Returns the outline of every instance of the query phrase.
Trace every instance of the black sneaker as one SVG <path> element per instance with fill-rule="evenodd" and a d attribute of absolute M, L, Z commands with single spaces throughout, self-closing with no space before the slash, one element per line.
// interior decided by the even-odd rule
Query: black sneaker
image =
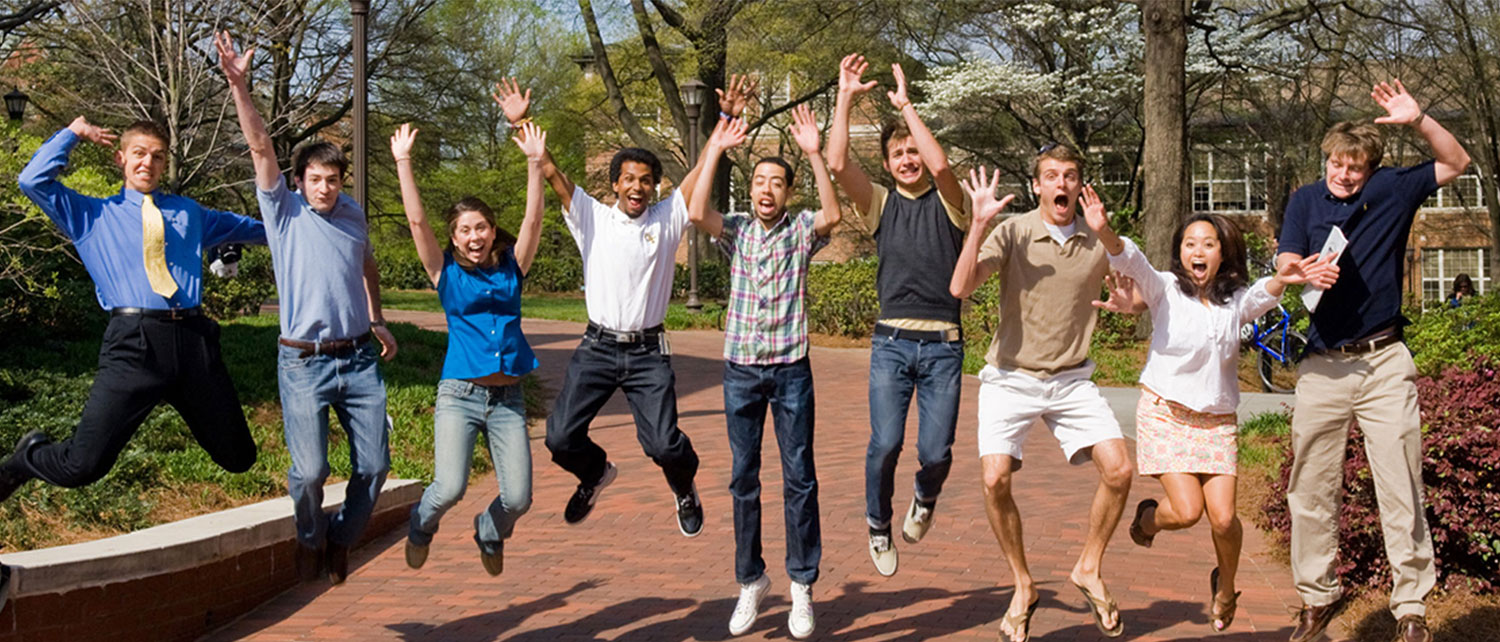
<path fill-rule="evenodd" d="M 579 484 L 575 492 L 569 500 L 564 513 L 565 522 L 569 524 L 577 524 L 586 519 L 600 494 L 604 488 L 614 481 L 617 474 L 617 467 L 611 462 L 606 462 L 605 470 L 599 481 L 592 486 Z"/>
<path fill-rule="evenodd" d="M 701 533 L 704 519 L 701 503 L 695 485 L 688 494 L 676 497 L 676 514 L 680 532 L 687 537 L 695 537 Z"/>
<path fill-rule="evenodd" d="M 480 516 L 475 516 L 475 531 L 474 539 L 479 549 L 481 562 L 486 572 L 491 576 L 499 576 L 503 571 L 503 554 L 504 540 L 492 544 L 488 544 L 480 540 L 478 532 Z"/>
<path fill-rule="evenodd" d="M 14 450 L 0 465 L 0 501 L 6 500 L 22 485 L 34 476 L 28 466 L 24 463 L 25 453 L 38 446 L 51 443 L 50 437 L 39 431 L 33 431 L 20 438 Z"/>
<path fill-rule="evenodd" d="M 349 547 L 330 542 L 326 546 L 326 568 L 329 581 L 334 585 L 342 584 L 347 578 L 349 572 L 348 559 Z"/>
<path fill-rule="evenodd" d="M 296 546 L 296 551 L 294 556 L 298 579 L 304 582 L 313 581 L 322 575 L 324 560 L 326 556 L 324 549 L 312 548 L 304 545 L 299 542 Z"/>

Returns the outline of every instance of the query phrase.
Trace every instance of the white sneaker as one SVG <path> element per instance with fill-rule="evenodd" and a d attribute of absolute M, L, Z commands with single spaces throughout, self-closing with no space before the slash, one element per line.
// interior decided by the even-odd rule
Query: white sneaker
<path fill-rule="evenodd" d="M 793 637 L 799 639 L 805 639 L 813 633 L 815 626 L 815 620 L 812 607 L 811 586 L 794 581 L 791 585 L 791 591 L 792 606 L 789 614 L 788 623 L 790 631 Z"/>
<path fill-rule="evenodd" d="M 903 538 L 907 543 L 917 544 L 925 535 L 932 525 L 934 504 L 930 507 L 920 504 L 914 495 L 910 508 L 904 520 L 902 532 Z"/>
<path fill-rule="evenodd" d="M 737 636 L 748 632 L 757 618 L 760 604 L 769 591 L 771 584 L 768 576 L 764 574 L 757 580 L 749 584 L 740 584 L 740 594 L 729 624 L 729 631 L 732 636 Z"/>
<path fill-rule="evenodd" d="M 898 554 L 893 544 L 889 527 L 882 529 L 876 529 L 872 527 L 869 531 L 869 550 L 871 558 L 880 574 L 887 577 L 892 576 L 896 573 L 898 564 Z"/>

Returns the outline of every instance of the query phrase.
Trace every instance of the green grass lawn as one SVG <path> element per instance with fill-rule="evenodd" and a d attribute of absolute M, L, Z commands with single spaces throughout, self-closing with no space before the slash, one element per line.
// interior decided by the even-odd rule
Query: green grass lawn
<path fill-rule="evenodd" d="M 529 318 L 558 320 L 586 323 L 588 319 L 585 301 L 581 294 L 531 294 L 522 296 L 522 315 Z M 716 302 L 705 302 L 700 312 L 691 312 L 680 302 L 671 302 L 664 323 L 668 330 L 709 329 L 722 329 L 724 312 L 723 306 Z M 442 309 L 436 292 L 431 290 L 394 290 L 382 292 L 382 305 L 387 308 L 442 313 Z"/>
<path fill-rule="evenodd" d="M 113 471 L 99 482 L 80 489 L 61 489 L 37 482 L 28 483 L 0 507 L 0 544 L 9 552 L 103 537 L 284 494 L 289 461 L 282 436 L 276 362 L 277 316 L 261 315 L 222 323 L 221 349 L 260 452 L 255 466 L 244 474 L 231 474 L 219 469 L 193 439 L 176 411 L 164 404 L 152 412 L 125 449 Z M 60 440 L 70 435 L 86 401 L 96 368 L 99 339 L 59 340 L 39 331 L 33 336 L 11 338 L 0 362 L 0 443 L 12 444 L 27 431 L 39 429 Z M 398 358 L 381 366 L 387 388 L 388 410 L 395 422 L 390 441 L 393 477 L 432 480 L 432 411 L 447 341 L 446 334 L 397 323 L 390 326 L 400 346 Z M 331 416 L 330 461 L 333 479 L 346 478 L 350 468 L 347 441 Z M 524 379 L 528 416 L 544 417 L 546 401 L 535 377 Z M 489 471 L 488 457 L 475 454 L 475 475 Z"/>

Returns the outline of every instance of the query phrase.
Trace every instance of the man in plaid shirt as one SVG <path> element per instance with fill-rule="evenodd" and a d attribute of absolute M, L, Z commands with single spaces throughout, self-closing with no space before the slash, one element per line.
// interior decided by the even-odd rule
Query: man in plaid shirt
<path fill-rule="evenodd" d="M 731 263 L 731 295 L 727 318 L 723 390 L 729 439 L 733 458 L 730 487 L 736 537 L 736 577 L 741 594 L 728 626 L 732 636 L 749 631 L 770 585 L 761 553 L 760 496 L 760 453 L 767 406 L 771 407 L 782 464 L 787 545 L 787 571 L 792 583 L 789 628 L 794 638 L 805 638 L 814 631 L 810 586 L 817 579 L 821 550 L 816 477 L 813 456 L 814 396 L 808 353 L 805 306 L 807 272 L 812 255 L 824 246 L 841 216 L 833 184 L 820 152 L 819 130 L 805 104 L 794 110 L 793 136 L 812 167 L 822 208 L 820 212 L 788 213 L 786 206 L 793 182 L 792 166 L 780 158 L 764 158 L 755 165 L 750 185 L 751 214 L 722 215 L 707 206 L 719 156 L 744 140 L 746 125 L 742 120 L 721 120 L 706 146 L 698 183 L 689 203 L 689 219 L 701 230 L 713 236 Z"/>

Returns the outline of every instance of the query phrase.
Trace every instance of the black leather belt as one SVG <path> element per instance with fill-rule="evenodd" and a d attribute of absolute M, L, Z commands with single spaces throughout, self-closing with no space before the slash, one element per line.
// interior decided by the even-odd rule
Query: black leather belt
<path fill-rule="evenodd" d="M 302 350 L 298 358 L 306 358 L 318 354 L 334 356 L 342 356 L 351 352 L 370 341 L 372 335 L 369 331 L 354 338 L 312 342 L 283 338 L 278 338 L 278 344 Z"/>
<path fill-rule="evenodd" d="M 147 308 L 125 307 L 117 307 L 110 310 L 112 316 L 138 316 L 150 318 L 170 320 L 179 320 L 194 317 L 204 316 L 201 307 L 194 307 L 188 308 L 152 309 Z"/>
<path fill-rule="evenodd" d="M 876 335 L 908 340 L 927 342 L 951 342 L 963 340 L 961 328 L 953 328 L 946 330 L 915 330 L 898 328 L 877 322 L 874 329 Z"/>
<path fill-rule="evenodd" d="M 585 333 L 586 337 L 597 339 L 605 339 L 618 344 L 629 344 L 640 343 L 660 336 L 664 331 L 664 327 L 660 325 L 636 331 L 618 331 L 609 329 L 590 322 Z"/>
<path fill-rule="evenodd" d="M 1356 354 L 1368 353 L 1402 341 L 1400 333 L 1394 331 L 1370 338 L 1364 338 L 1350 342 L 1338 347 L 1323 351 L 1327 353 Z"/>

